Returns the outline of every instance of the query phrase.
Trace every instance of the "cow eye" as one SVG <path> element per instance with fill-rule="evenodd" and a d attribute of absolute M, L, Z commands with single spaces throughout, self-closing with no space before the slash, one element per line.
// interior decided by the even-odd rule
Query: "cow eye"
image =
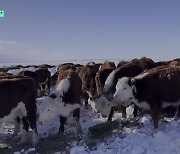
<path fill-rule="evenodd" d="M 127 88 L 124 88 L 125 91 Z"/>

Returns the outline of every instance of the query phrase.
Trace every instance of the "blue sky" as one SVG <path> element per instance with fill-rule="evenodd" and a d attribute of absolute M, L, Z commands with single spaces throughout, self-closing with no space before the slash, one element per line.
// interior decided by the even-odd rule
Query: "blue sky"
<path fill-rule="evenodd" d="M 25 0 L 0 0 L 0 9 L 5 10 L 5 18 L 0 18 L 0 62 L 26 62 L 67 60 L 76 59 L 130 59 L 145 56 L 150 57 L 155 60 L 167 60 L 180 57 L 180 0 Z"/>

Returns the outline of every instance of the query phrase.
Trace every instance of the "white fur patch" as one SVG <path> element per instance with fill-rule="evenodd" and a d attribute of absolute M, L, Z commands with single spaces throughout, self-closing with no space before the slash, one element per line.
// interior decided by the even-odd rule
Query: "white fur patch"
<path fill-rule="evenodd" d="M 23 129 L 23 131 L 21 135 L 22 135 L 21 138 L 21 142 L 20 140 L 21 144 L 24 144 L 26 141 L 28 136 L 28 132 L 27 131 Z"/>
<path fill-rule="evenodd" d="M 132 102 L 132 99 L 134 99 L 133 90 L 132 92 L 132 87 L 130 87 L 128 83 L 129 79 L 128 77 L 124 77 L 120 79 L 119 80 L 116 85 L 116 92 L 114 94 L 114 98 L 115 100 L 120 102 L 121 104 L 125 106 L 129 106 Z"/>
<path fill-rule="evenodd" d="M 39 139 L 38 135 L 37 134 L 33 128 L 32 133 L 32 144 L 35 145 L 38 143 Z"/>
<path fill-rule="evenodd" d="M 107 91 L 112 87 L 114 80 L 114 75 L 116 71 L 115 70 L 111 72 L 107 78 L 105 82 L 104 88 L 103 91 Z"/>
<path fill-rule="evenodd" d="M 57 92 L 54 92 L 58 95 L 56 96 L 63 96 L 63 94 L 67 92 L 70 86 L 70 81 L 68 78 L 66 79 L 61 80 L 57 87 L 55 91 Z"/>
<path fill-rule="evenodd" d="M 132 102 L 141 108 L 146 109 L 144 110 L 149 110 L 150 108 L 149 104 L 146 102 L 138 102 L 138 100 L 134 98 L 133 92 L 133 88 L 136 89 L 133 85 L 133 87 L 130 87 L 128 83 L 129 79 L 128 77 L 124 77 L 120 79 L 119 80 L 116 86 L 116 91 L 114 95 L 114 99 L 117 101 L 119 101 L 121 105 L 126 106 L 128 106 L 132 104 Z"/>
<path fill-rule="evenodd" d="M 141 79 L 148 75 L 150 73 L 146 72 L 144 73 L 142 73 L 138 75 L 135 77 L 133 78 L 136 79 Z"/>
<path fill-rule="evenodd" d="M 27 116 L 27 112 L 25 106 L 26 105 L 22 102 L 19 102 L 17 106 L 11 110 L 10 114 L 5 116 L 4 117 L 0 119 L 0 122 L 6 122 L 16 119 L 17 117 L 22 118 L 23 116 Z"/>
<path fill-rule="evenodd" d="M 99 71 L 100 71 L 102 67 L 100 64 L 98 72 Z"/>
<path fill-rule="evenodd" d="M 16 136 L 17 136 L 20 130 L 20 124 L 21 123 L 17 122 L 17 120 L 15 120 L 15 124 L 14 131 L 13 135 Z"/>

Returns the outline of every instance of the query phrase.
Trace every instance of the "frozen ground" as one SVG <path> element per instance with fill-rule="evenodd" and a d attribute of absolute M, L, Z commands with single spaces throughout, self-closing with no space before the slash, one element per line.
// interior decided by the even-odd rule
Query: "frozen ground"
<path fill-rule="evenodd" d="M 38 132 L 41 138 L 40 143 L 36 147 L 32 147 L 29 142 L 28 145 L 20 145 L 13 142 L 19 142 L 19 138 L 13 138 L 12 136 L 14 124 L 12 123 L 4 123 L 0 125 L 0 153 L 4 154 L 9 153 L 19 154 L 38 153 L 52 153 L 59 154 L 63 153 L 78 154 L 89 154 L 87 153 L 96 154 L 158 154 L 180 154 L 180 121 L 173 121 L 172 119 L 168 119 L 161 121 L 159 129 L 156 133 L 152 131 L 152 125 L 150 116 L 146 115 L 140 119 L 138 124 L 134 125 L 126 122 L 126 120 L 122 119 L 120 113 L 116 113 L 114 119 L 119 119 L 119 123 L 123 123 L 123 128 L 114 131 L 113 135 L 106 138 L 97 142 L 97 146 L 89 148 L 86 144 L 86 137 L 88 132 L 88 128 L 95 125 L 106 121 L 106 119 L 101 117 L 100 115 L 93 111 L 91 107 L 89 106 L 88 110 L 84 109 L 84 106 L 82 106 L 81 111 L 81 122 L 83 129 L 83 135 L 79 137 L 75 135 L 75 128 L 73 124 L 72 116 L 69 117 L 67 122 L 65 135 L 63 137 L 56 135 L 58 131 L 59 126 L 59 122 L 58 118 L 53 121 L 47 126 L 42 126 L 38 125 Z M 62 139 L 62 143 L 58 142 Z M 54 149 L 51 148 L 54 146 Z"/>
<path fill-rule="evenodd" d="M 66 153 L 75 154 L 136 154 L 180 154 L 180 121 L 175 121 L 171 119 L 162 120 L 159 125 L 159 129 L 157 132 L 153 132 L 152 126 L 151 119 L 149 115 L 144 115 L 139 121 L 139 123 L 128 122 L 124 119 L 122 119 L 120 113 L 116 113 L 113 120 L 118 119 L 119 123 L 123 125 L 123 126 L 113 132 L 113 135 L 98 141 L 96 147 L 88 147 L 86 143 L 88 128 L 97 124 L 105 122 L 107 119 L 103 118 L 98 114 L 92 110 L 91 106 L 89 106 L 88 110 L 84 109 L 84 105 L 81 108 L 81 124 L 83 128 L 83 135 L 79 136 L 75 135 L 75 128 L 73 124 L 72 116 L 69 117 L 67 123 L 65 133 L 64 135 L 57 135 L 58 130 L 59 126 L 59 119 L 57 118 L 50 124 L 47 126 L 42 126 L 38 125 L 38 131 L 40 138 L 39 144 L 35 147 L 31 146 L 30 141 L 23 145 L 19 144 L 21 133 L 16 137 L 12 136 L 14 126 L 13 122 L 0 124 L 0 154 L 40 154 L 62 154 Z M 50 69 L 51 74 L 55 74 L 56 68 Z M 11 73 L 16 74 L 20 71 L 19 70 L 15 70 Z M 128 112 L 130 115 L 131 111 L 129 108 Z M 33 68 L 29 68 L 29 70 L 34 70 Z"/>

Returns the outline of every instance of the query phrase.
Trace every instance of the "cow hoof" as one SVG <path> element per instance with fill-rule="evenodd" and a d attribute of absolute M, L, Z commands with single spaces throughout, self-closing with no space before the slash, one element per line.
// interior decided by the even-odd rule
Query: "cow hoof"
<path fill-rule="evenodd" d="M 36 139 L 32 139 L 32 145 L 35 146 L 38 144 L 39 138 L 37 137 Z"/>
<path fill-rule="evenodd" d="M 13 133 L 13 137 L 19 136 L 18 135 L 18 133 Z"/>
<path fill-rule="evenodd" d="M 22 138 L 21 139 L 20 144 L 25 144 L 26 143 L 26 139 Z"/>
<path fill-rule="evenodd" d="M 64 133 L 61 129 L 58 133 L 58 135 L 64 135 Z"/>
<path fill-rule="evenodd" d="M 82 128 L 78 128 L 77 131 L 78 136 L 79 135 L 83 134 L 83 132 Z"/>

